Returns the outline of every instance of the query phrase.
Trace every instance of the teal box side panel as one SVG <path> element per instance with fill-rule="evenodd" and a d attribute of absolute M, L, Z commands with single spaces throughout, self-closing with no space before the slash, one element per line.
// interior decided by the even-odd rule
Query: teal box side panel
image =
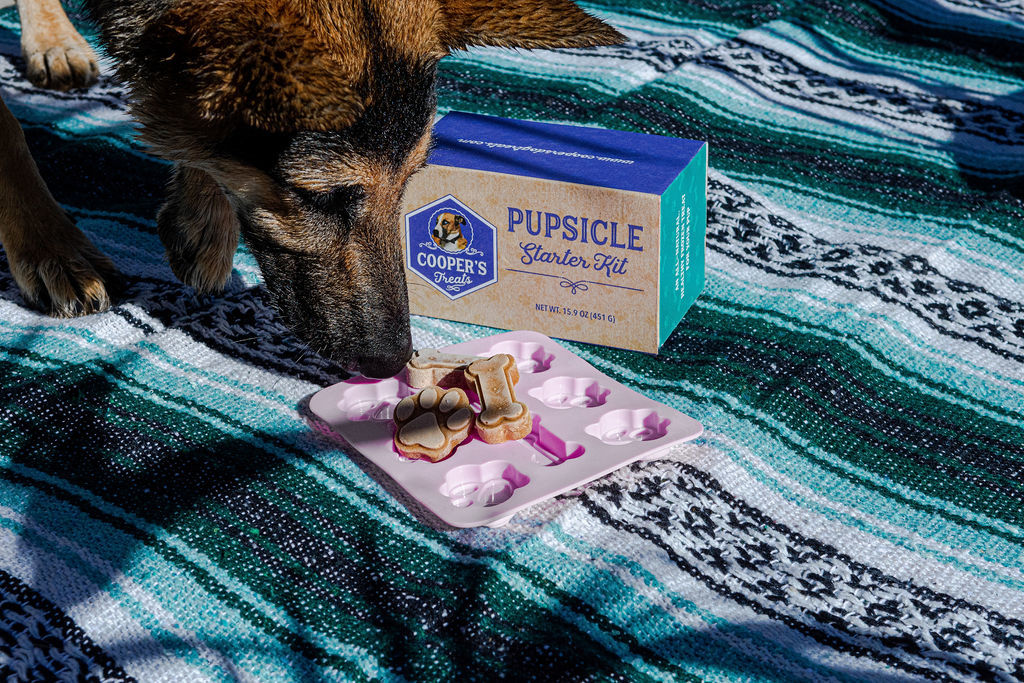
<path fill-rule="evenodd" d="M 663 194 L 661 202 L 661 241 L 659 331 L 659 346 L 666 340 L 703 289 L 705 280 L 705 240 L 707 224 L 707 145 L 705 144 Z"/>

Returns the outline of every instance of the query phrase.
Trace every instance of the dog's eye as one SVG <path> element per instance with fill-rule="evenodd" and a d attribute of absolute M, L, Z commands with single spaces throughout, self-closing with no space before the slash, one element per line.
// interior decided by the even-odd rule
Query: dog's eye
<path fill-rule="evenodd" d="M 296 188 L 297 193 L 303 201 L 311 205 L 317 210 L 325 213 L 334 214 L 344 213 L 351 216 L 356 213 L 365 195 L 363 188 L 359 186 L 354 185 L 350 186 L 340 186 L 328 192 L 311 191 L 304 188 Z"/>

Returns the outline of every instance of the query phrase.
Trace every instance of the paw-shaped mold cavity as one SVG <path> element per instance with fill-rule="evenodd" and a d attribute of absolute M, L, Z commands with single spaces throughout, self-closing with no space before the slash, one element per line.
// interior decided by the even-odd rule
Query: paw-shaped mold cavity
<path fill-rule="evenodd" d="M 355 422 L 372 420 L 383 421 L 392 419 L 394 407 L 403 398 L 416 392 L 403 382 L 392 378 L 369 384 L 358 384 L 347 390 L 338 405 L 339 409 L 349 421 Z"/>
<path fill-rule="evenodd" d="M 537 399 L 550 408 L 565 409 L 576 407 L 595 407 L 605 404 L 610 391 L 593 379 L 585 378 L 561 376 L 547 380 L 541 386 L 528 391 L 529 395 Z"/>
<path fill-rule="evenodd" d="M 539 373 L 550 369 L 554 356 L 541 345 L 535 342 L 526 342 L 515 340 L 509 340 L 497 344 L 490 349 L 487 355 L 491 356 L 496 354 L 505 353 L 516 358 L 518 370 L 522 373 Z"/>
<path fill-rule="evenodd" d="M 454 507 L 463 508 L 471 505 L 490 506 L 501 504 L 511 498 L 515 490 L 529 484 L 530 478 L 518 471 L 510 462 L 498 460 L 478 465 L 464 465 L 449 470 L 439 491 L 448 498 Z"/>
<path fill-rule="evenodd" d="M 670 420 L 661 418 L 656 411 L 648 409 L 619 409 L 606 414 L 597 422 L 587 426 L 583 431 L 609 445 L 620 445 L 635 441 L 651 441 L 665 436 Z"/>
<path fill-rule="evenodd" d="M 534 415 L 532 431 L 523 439 L 537 451 L 531 458 L 535 463 L 549 466 L 560 465 L 566 461 L 580 457 L 585 451 L 585 446 L 573 441 L 566 441 L 541 425 L 540 416 Z"/>

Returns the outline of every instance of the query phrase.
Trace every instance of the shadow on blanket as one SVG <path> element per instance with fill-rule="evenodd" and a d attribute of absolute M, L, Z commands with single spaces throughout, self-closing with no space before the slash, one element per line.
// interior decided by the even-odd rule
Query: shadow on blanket
<path fill-rule="evenodd" d="M 954 132 L 947 149 L 958 167 L 961 177 L 971 189 L 987 192 L 1008 193 L 1019 200 L 1024 200 L 1024 155 L 1019 154 L 1024 141 L 1024 91 L 1009 92 L 990 99 L 970 90 L 944 86 L 931 92 L 940 100 L 955 101 L 959 106 L 949 107 L 939 100 L 935 104 L 936 110 L 953 125 Z M 903 5 L 883 2 L 876 5 L 893 27 L 902 30 L 904 40 L 909 43 L 942 48 L 947 45 L 956 45 L 964 56 L 992 64 L 1012 78 L 1024 75 L 1024 26 L 1008 6 L 1006 22 L 984 17 L 974 13 L 958 12 L 956 5 L 931 0 L 915 3 L 914 17 L 903 15 Z M 968 20 L 972 28 L 971 34 L 965 34 L 961 27 Z M 922 21 L 928 25 L 929 31 L 922 31 Z"/>
<path fill-rule="evenodd" d="M 1017 91 L 994 99 L 983 107 L 971 112 L 976 121 L 963 125 L 954 136 L 950 144 L 951 153 L 966 184 L 972 189 L 987 192 L 1007 193 L 1020 201 L 1024 201 L 1024 156 L 1019 152 L 1024 145 L 1024 91 Z"/>

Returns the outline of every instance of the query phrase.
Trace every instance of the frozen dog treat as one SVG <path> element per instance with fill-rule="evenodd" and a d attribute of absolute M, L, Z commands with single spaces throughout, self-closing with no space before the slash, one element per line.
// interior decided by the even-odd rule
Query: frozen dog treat
<path fill-rule="evenodd" d="M 510 440 L 521 439 L 530 432 L 532 424 L 532 416 L 527 406 L 515 398 L 514 385 L 520 379 L 516 361 L 510 354 L 498 354 L 488 358 L 474 361 L 463 371 L 467 381 L 473 383 L 481 403 L 482 409 L 476 420 L 476 432 L 481 439 L 488 443 L 499 443 Z"/>
<path fill-rule="evenodd" d="M 433 385 L 447 387 L 462 387 L 466 384 L 462 373 L 470 363 L 480 359 L 479 356 L 458 355 L 443 353 L 435 349 L 428 348 L 416 351 L 406 366 L 407 383 L 414 388 L 421 388 Z"/>
<path fill-rule="evenodd" d="M 395 446 L 404 456 L 415 459 L 425 459 L 436 463 L 451 454 L 455 447 L 467 438 L 473 419 L 473 414 L 466 393 L 461 389 L 445 389 L 435 386 L 428 386 L 412 396 L 405 398 L 396 405 L 394 415 L 396 427 L 393 439 Z"/>

